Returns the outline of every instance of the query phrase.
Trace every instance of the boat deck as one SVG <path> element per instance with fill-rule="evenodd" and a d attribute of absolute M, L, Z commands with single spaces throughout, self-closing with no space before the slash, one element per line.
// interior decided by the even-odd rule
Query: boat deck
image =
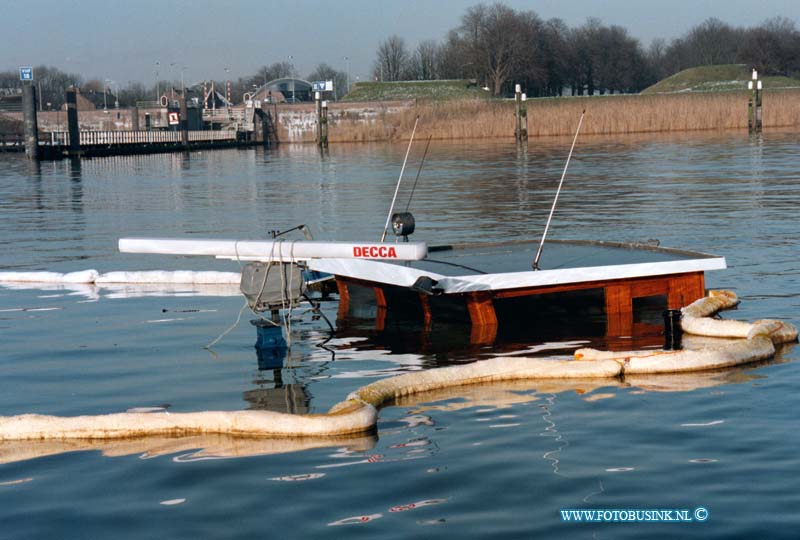
<path fill-rule="evenodd" d="M 655 247 L 596 242 L 547 242 L 538 272 L 531 268 L 538 244 L 534 242 L 509 242 L 491 244 L 442 246 L 429 248 L 428 257 L 422 261 L 403 262 L 333 259 L 311 261 L 312 268 L 335 275 L 340 296 L 339 317 L 343 319 L 354 313 L 365 312 L 357 306 L 366 302 L 374 308 L 377 329 L 383 328 L 388 317 L 399 314 L 420 318 L 427 327 L 435 321 L 451 322 L 463 320 L 472 325 L 473 341 L 489 343 L 495 339 L 498 327 L 519 324 L 521 320 L 535 320 L 531 313 L 545 309 L 557 311 L 566 306 L 575 311 L 572 318 L 578 318 L 599 304 L 604 316 L 605 335 L 622 336 L 659 332 L 661 328 L 641 313 L 643 308 L 659 315 L 665 309 L 676 309 L 688 304 L 704 295 L 704 271 L 726 268 L 725 259 L 710 255 Z M 542 308 L 542 297 L 554 300 L 548 308 Z"/>
<path fill-rule="evenodd" d="M 471 244 L 436 246 L 429 247 L 428 257 L 420 261 L 414 261 L 410 263 L 412 267 L 448 276 L 459 276 L 481 274 L 530 271 L 538 246 L 538 242 L 507 242 L 487 244 Z M 714 256 L 677 250 L 661 249 L 655 246 L 648 246 L 603 242 L 584 242 L 555 241 L 547 242 L 540 263 L 540 270 L 549 270 L 588 267 L 664 262 L 709 258 Z"/>

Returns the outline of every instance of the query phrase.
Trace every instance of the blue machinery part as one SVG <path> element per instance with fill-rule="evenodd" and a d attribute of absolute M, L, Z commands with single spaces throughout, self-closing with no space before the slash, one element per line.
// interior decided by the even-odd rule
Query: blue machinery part
<path fill-rule="evenodd" d="M 255 344 L 255 348 L 257 353 L 258 369 L 260 370 L 279 369 L 283 367 L 283 363 L 288 353 L 288 345 L 283 333 L 285 329 L 280 325 L 275 325 L 271 321 L 259 320 L 252 320 L 251 323 L 256 327 L 257 335 L 257 340 Z"/>

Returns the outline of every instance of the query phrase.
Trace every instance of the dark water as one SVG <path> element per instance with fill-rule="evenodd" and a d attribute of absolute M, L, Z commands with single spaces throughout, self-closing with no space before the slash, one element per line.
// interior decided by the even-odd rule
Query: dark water
<path fill-rule="evenodd" d="M 0 445 L 0 537 L 17 538 L 455 538 L 797 537 L 800 501 L 796 387 L 800 382 L 796 347 L 788 346 L 768 364 L 718 373 L 572 385 L 498 385 L 427 395 L 381 410 L 377 436 L 325 441 L 250 441 L 219 437 L 98 443 L 94 446 Z M 0 289 L 0 413 L 95 414 L 168 404 L 170 411 L 258 408 L 321 412 L 374 378 L 441 365 L 443 355 L 408 346 L 419 338 L 410 330 L 404 346 L 352 330 L 319 347 L 328 336 L 324 323 L 298 311 L 293 348 L 282 370 L 259 364 L 247 315 L 210 353 L 201 348 L 233 324 L 242 305 L 239 297 L 178 296 L 122 298 L 106 291 Z M 268 230 L 306 223 L 319 239 L 378 240 L 406 147 L 385 145 L 341 145 L 323 159 L 312 147 L 115 158 L 31 165 L 20 157 L 0 157 L 0 271 L 179 269 L 238 270 L 234 262 L 118 254 L 115 241 L 122 236 L 265 237 Z M 727 256 L 730 269 L 707 274 L 707 287 L 734 289 L 743 300 L 735 318 L 777 317 L 797 323 L 800 304 L 798 138 L 795 133 L 768 133 L 758 140 L 739 134 L 581 140 L 572 163 L 551 234 L 552 238 L 644 241 Z M 528 148 L 481 142 L 433 144 L 412 203 L 419 229 L 414 238 L 432 243 L 537 238 L 543 229 L 569 140 L 532 140 Z M 705 523 L 563 524 L 559 509 L 699 508 L 711 512 Z M 325 314 L 335 319 L 335 304 L 324 305 Z M 471 353 L 478 358 L 494 352 L 484 348 Z"/>

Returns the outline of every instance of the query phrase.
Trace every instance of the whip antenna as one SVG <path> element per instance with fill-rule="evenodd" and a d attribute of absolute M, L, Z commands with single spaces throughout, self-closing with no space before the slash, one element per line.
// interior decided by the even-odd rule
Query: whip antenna
<path fill-rule="evenodd" d="M 408 212 L 421 172 L 423 166 L 426 158 L 432 137 L 432 134 L 428 139 L 418 170 L 415 180 L 410 193 L 409 198 L 406 205 L 405 211 Z"/>
<path fill-rule="evenodd" d="M 570 150 L 558 187 L 549 215 L 543 235 L 535 258 L 532 266 L 534 270 L 540 270 L 538 265 L 542 252 L 546 237 L 557 203 L 564 180 L 571 158 L 583 120 L 585 113 L 585 108 L 580 117 L 579 122 Z"/>
<path fill-rule="evenodd" d="M 399 190 L 404 171 L 413 141 L 419 118 L 419 116 L 417 116 L 412 132 L 406 154 L 403 163 L 389 211 L 387 218 L 381 237 L 380 242 L 384 242 L 391 219 L 393 213 L 396 200 Z"/>

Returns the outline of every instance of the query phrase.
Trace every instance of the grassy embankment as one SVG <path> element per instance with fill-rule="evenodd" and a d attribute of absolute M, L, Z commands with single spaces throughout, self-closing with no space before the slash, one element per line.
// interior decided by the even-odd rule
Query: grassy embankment
<path fill-rule="evenodd" d="M 367 82 L 356 83 L 348 94 L 340 100 L 344 102 L 400 101 L 405 100 L 422 99 L 438 101 L 442 100 L 465 99 L 487 99 L 491 97 L 490 93 L 466 80 L 438 80 L 434 81 Z"/>
<path fill-rule="evenodd" d="M 730 64 L 728 65 L 702 66 L 687 69 L 664 79 L 642 91 L 642 94 L 695 92 L 710 92 L 733 91 L 746 89 L 752 75 L 751 69 L 742 64 Z M 761 78 L 763 82 L 763 89 L 768 90 L 790 88 L 800 88 L 800 80 L 782 76 L 767 76 Z"/>
<path fill-rule="evenodd" d="M 712 66 L 707 68 L 695 68 L 670 77 L 640 95 L 623 95 L 532 99 L 527 102 L 529 137 L 572 135 L 582 110 L 587 109 L 582 134 L 593 135 L 675 132 L 680 131 L 747 129 L 748 97 L 752 94 L 746 90 L 747 78 L 738 78 L 750 73 L 744 66 Z M 417 98 L 414 104 L 381 114 L 379 120 L 371 122 L 347 121 L 346 116 L 331 124 L 330 142 L 406 139 L 410 135 L 416 116 L 421 117 L 416 137 L 440 139 L 493 138 L 514 137 L 514 101 L 479 98 L 439 99 L 411 94 L 412 87 L 407 83 L 373 83 L 372 94 L 407 99 Z M 763 97 L 763 127 L 768 128 L 800 126 L 800 81 L 779 77 L 766 79 Z M 381 89 L 394 84 L 404 88 L 390 92 Z M 348 97 L 364 96 L 353 91 Z M 430 95 L 434 85 L 430 85 L 425 88 Z M 723 88 L 735 89 L 731 91 L 718 91 Z M 674 93 L 665 93 L 672 87 Z M 698 92 L 692 88 L 706 89 Z"/>

